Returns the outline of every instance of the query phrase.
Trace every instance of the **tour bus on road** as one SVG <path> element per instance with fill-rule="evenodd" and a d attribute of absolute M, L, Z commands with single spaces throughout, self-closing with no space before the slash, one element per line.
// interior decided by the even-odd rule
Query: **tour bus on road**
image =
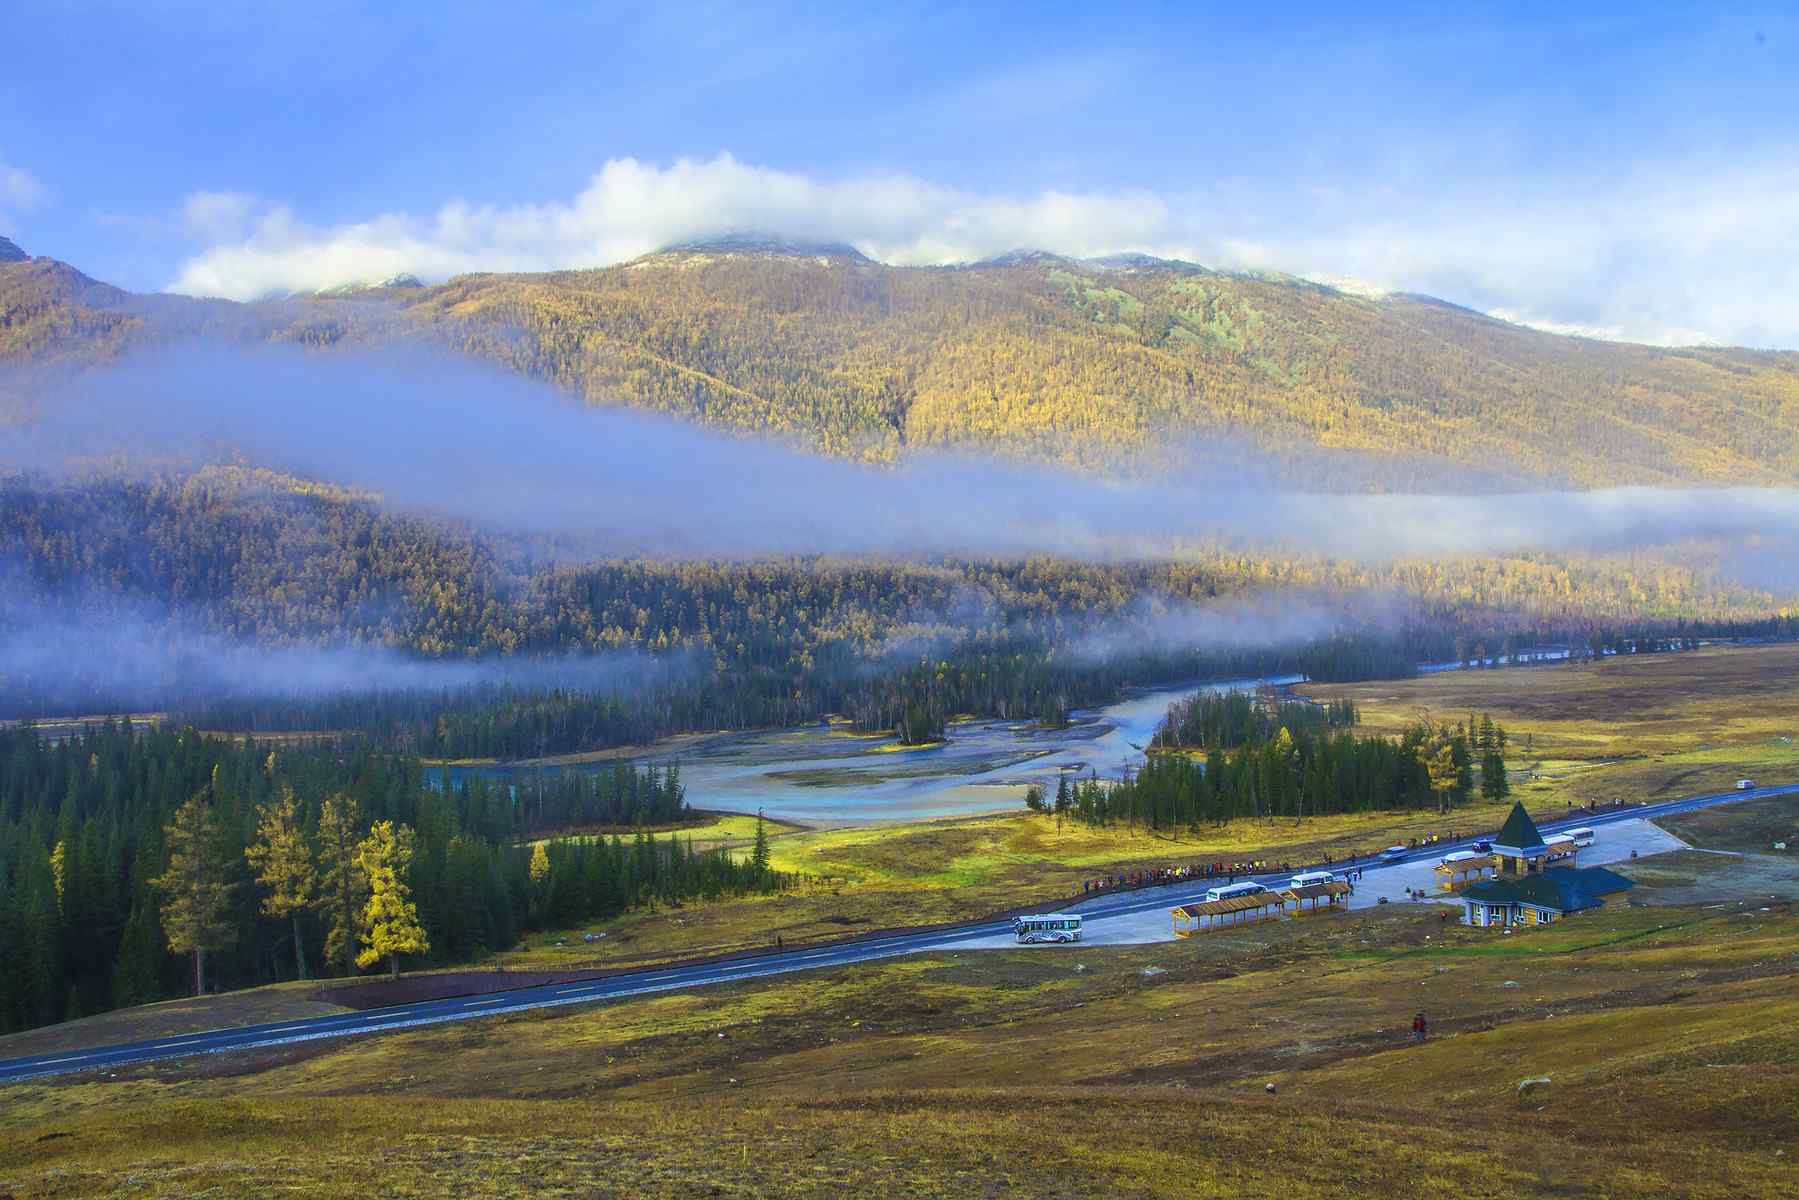
<path fill-rule="evenodd" d="M 1459 850 L 1448 853 L 1440 858 L 1440 865 L 1451 866 L 1455 864 L 1485 857 L 1473 850 Z"/>
<path fill-rule="evenodd" d="M 1303 887 L 1308 885 L 1335 882 L 1338 878 L 1335 874 L 1327 870 L 1318 870 L 1294 874 L 1290 880 L 1290 886 L 1297 887 Z"/>
<path fill-rule="evenodd" d="M 1250 881 L 1221 885 L 1208 889 L 1205 895 L 1208 902 L 1248 895 L 1259 894 L 1267 890 L 1264 885 Z"/>
<path fill-rule="evenodd" d="M 1584 827 L 1567 830 L 1567 834 L 1572 840 L 1574 845 L 1578 848 L 1586 848 L 1592 846 L 1596 837 L 1596 830 L 1590 827 Z"/>
<path fill-rule="evenodd" d="M 1082 916 L 1078 914 L 1059 913 L 1055 914 L 1025 915 L 1014 918 L 1012 924 L 1019 943 L 1032 944 L 1047 942 L 1066 943 L 1080 941 L 1082 934 Z"/>
<path fill-rule="evenodd" d="M 1382 862 L 1389 863 L 1400 861 L 1410 852 L 1410 848 L 1404 845 L 1393 845 L 1382 851 L 1379 857 Z"/>

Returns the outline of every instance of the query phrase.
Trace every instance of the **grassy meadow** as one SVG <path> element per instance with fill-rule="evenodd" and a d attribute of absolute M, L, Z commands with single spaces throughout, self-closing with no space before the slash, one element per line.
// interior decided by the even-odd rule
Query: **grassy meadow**
<path fill-rule="evenodd" d="M 1511 735 L 1508 759 L 1517 796 L 1535 811 L 1559 805 L 1664 799 L 1731 788 L 1744 775 L 1766 785 L 1799 781 L 1799 643 L 1745 647 L 1712 647 L 1684 653 L 1613 657 L 1596 663 L 1440 673 L 1406 680 L 1342 685 L 1310 685 L 1301 690 L 1317 699 L 1350 698 L 1358 704 L 1366 730 L 1395 734 L 1427 712 L 1438 720 L 1461 720 L 1471 711 L 1490 713 Z"/>
<path fill-rule="evenodd" d="M 1512 938 L 1441 924 L 1429 913 L 1401 909 L 1312 917 L 1151 947 L 948 953 L 605 1005 L 194 1060 L 16 1086 L 0 1093 L 0 1188 L 18 1196 L 355 1195 L 808 1196 L 1008 1196 L 1373 1195 L 1771 1197 L 1789 1195 L 1799 1174 L 1788 1149 L 1799 1134 L 1799 915 L 1785 904 L 1764 911 L 1626 906 Z M 1435 1036 L 1415 1046 L 1406 1033 L 1417 1009 L 1430 1013 Z M 1520 1079 L 1547 1075 L 1552 1083 L 1518 1093 Z"/>

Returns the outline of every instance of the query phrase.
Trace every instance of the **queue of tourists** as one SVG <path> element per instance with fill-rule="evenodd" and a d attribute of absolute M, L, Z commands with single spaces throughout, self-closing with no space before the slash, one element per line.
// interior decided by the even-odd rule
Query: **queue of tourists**
<path fill-rule="evenodd" d="M 1258 859 L 1131 870 L 1084 881 L 1081 894 L 1086 895 L 1160 885 L 1198 879 L 1231 878 L 1265 872 L 1290 870 L 1289 864 Z"/>

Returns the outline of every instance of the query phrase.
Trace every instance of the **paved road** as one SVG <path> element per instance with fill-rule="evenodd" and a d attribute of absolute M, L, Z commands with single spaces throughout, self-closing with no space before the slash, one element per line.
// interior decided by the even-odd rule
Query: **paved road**
<path fill-rule="evenodd" d="M 500 993 L 428 1001 L 382 1009 L 178 1035 L 80 1051 L 71 1051 L 0 1061 L 0 1084 L 42 1076 L 114 1067 L 192 1055 L 383 1032 L 398 1029 L 715 984 L 943 949 L 1009 932 L 1008 921 L 984 921 L 950 928 L 883 936 L 704 964 L 651 969 L 582 982 L 544 985 Z M 1798 786 L 1727 792 L 1544 822 L 1544 831 L 1582 825 L 1598 827 L 1620 821 L 1671 815 L 1735 801 L 1799 792 Z M 1214 881 L 1189 881 L 1089 899 L 1074 907 L 1087 918 L 1096 920 L 1170 907 L 1199 900 Z M 1471 846 L 1474 838 L 1458 842 L 1441 842 L 1410 853 L 1403 861 L 1433 860 L 1452 850 Z M 1285 879 L 1283 872 L 1253 876 L 1264 883 Z"/>

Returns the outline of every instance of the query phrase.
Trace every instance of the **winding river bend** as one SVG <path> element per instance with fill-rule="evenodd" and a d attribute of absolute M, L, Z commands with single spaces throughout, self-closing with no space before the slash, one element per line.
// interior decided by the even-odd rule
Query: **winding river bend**
<path fill-rule="evenodd" d="M 1106 707 L 1075 711 L 1064 729 L 1042 729 L 1025 722 L 979 719 L 950 723 L 943 744 L 919 749 L 899 748 L 895 737 L 858 735 L 821 726 L 716 735 L 688 744 L 677 754 L 646 756 L 646 760 L 679 762 L 689 804 L 699 808 L 752 813 L 760 809 L 770 817 L 810 824 L 893 822 L 1017 809 L 1025 786 L 1035 781 L 1051 788 L 1062 772 L 1116 777 L 1126 766 L 1137 764 L 1171 702 L 1197 693 L 1249 689 L 1263 682 L 1279 686 L 1300 682 L 1299 675 L 1265 679 L 1240 679 L 1134 691 L 1128 698 Z M 452 768 L 453 778 L 476 774 L 511 783 L 539 771 L 611 771 L 611 762 L 540 767 L 504 764 Z"/>

